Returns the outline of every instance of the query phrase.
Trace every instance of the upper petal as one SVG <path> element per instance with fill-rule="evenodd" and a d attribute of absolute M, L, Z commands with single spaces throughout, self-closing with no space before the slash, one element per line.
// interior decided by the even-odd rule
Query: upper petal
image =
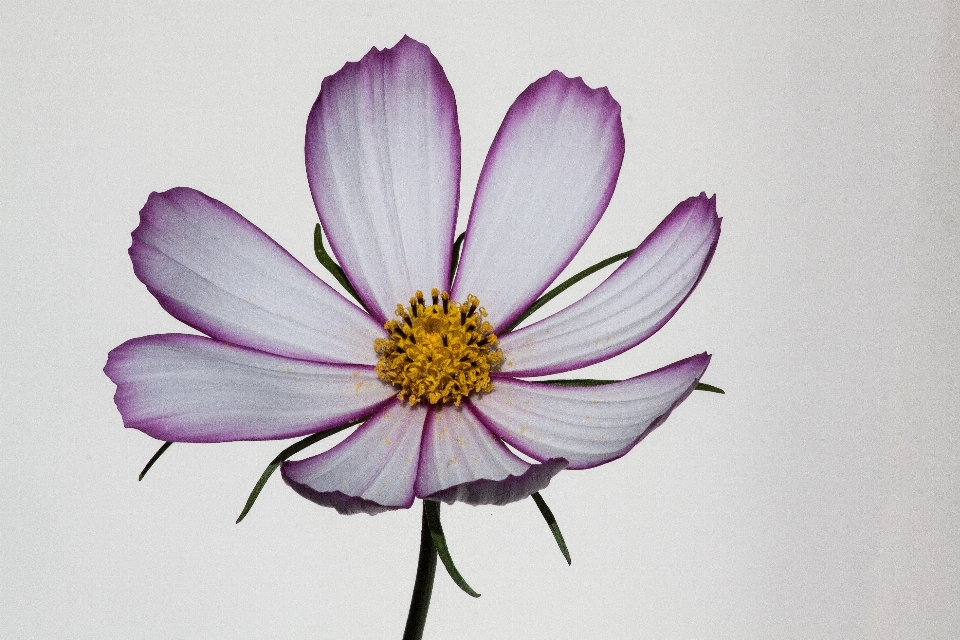
<path fill-rule="evenodd" d="M 470 398 L 484 424 L 501 438 L 524 453 L 538 460 L 561 458 L 569 460 L 569 469 L 583 469 L 599 465 L 621 457 L 668 417 L 671 411 L 691 393 L 709 363 L 710 355 L 700 354 L 655 371 L 617 383 L 588 387 L 569 387 L 523 381 L 507 377 L 496 377 L 494 392 Z"/>
<path fill-rule="evenodd" d="M 509 109 L 485 161 L 469 221 L 463 252 L 453 289 L 456 300 L 474 293 L 488 311 L 495 329 L 507 325 L 545 290 L 574 256 L 601 217 L 613 193 L 623 157 L 624 143 L 619 106 L 606 89 L 590 89 L 580 78 L 570 79 L 556 71 L 530 85 Z"/>
<path fill-rule="evenodd" d="M 502 505 L 522 499 L 546 487 L 552 477 L 567 466 L 566 460 L 552 460 L 545 464 L 531 465 L 510 452 L 497 437 L 481 424 L 465 402 L 461 407 L 447 405 L 431 410 L 425 425 L 415 490 L 418 497 L 451 503 L 458 501 L 470 504 L 491 504 Z"/>
<path fill-rule="evenodd" d="M 375 364 L 376 356 L 372 342 L 384 332 L 374 320 L 327 285 L 260 230 L 228 206 L 193 189 L 175 188 L 163 193 L 152 193 L 141 211 L 140 225 L 133 231 L 130 253 L 136 275 L 171 315 L 214 338 L 289 357 L 329 362 Z"/>
<path fill-rule="evenodd" d="M 530 376 L 546 375 L 578 368 L 610 358 L 638 344 L 653 334 L 669 320 L 695 288 L 710 262 L 719 237 L 721 220 L 716 213 L 715 200 L 702 193 L 698 197 L 690 198 L 679 204 L 644 241 L 621 266 L 593 291 L 569 307 L 539 322 L 501 337 L 499 341 L 505 357 L 501 370 L 515 375 Z"/>
<path fill-rule="evenodd" d="M 363 513 L 374 514 L 389 510 L 410 507 L 414 498 L 414 487 L 423 426 L 427 411 L 422 405 L 410 406 L 395 401 L 390 403 L 338 445 L 326 452 L 303 460 L 285 462 L 282 468 L 283 479 L 300 495 L 320 505 L 333 507 L 343 514 Z"/>
<path fill-rule="evenodd" d="M 438 61 L 427 47 L 405 36 L 394 48 L 381 51 L 373 49 L 359 62 L 349 63 L 325 80 L 307 121 L 305 152 L 307 173 L 315 205 L 334 252 L 366 306 L 382 321 L 394 314 L 397 303 L 405 303 L 418 289 L 447 288 L 460 178 L 460 139 L 454 94 Z"/>
<path fill-rule="evenodd" d="M 372 366 L 315 363 L 290 359 L 193 335 L 169 334 L 142 337 L 128 341 L 111 351 L 104 371 L 117 386 L 115 401 L 125 426 L 138 429 L 157 439 L 181 442 L 215 442 L 288 438 L 324 430 L 370 414 L 396 392 L 393 388 L 380 382 Z"/>

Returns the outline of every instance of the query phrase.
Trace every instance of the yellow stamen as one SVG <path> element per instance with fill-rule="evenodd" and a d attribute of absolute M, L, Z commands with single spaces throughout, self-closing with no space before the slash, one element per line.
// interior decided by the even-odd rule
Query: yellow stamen
<path fill-rule="evenodd" d="M 431 293 L 433 304 L 427 305 L 422 291 L 417 291 L 406 308 L 398 304 L 396 313 L 400 320 L 391 319 L 384 326 L 390 337 L 375 340 L 374 347 L 380 357 L 376 367 L 380 379 L 399 388 L 398 398 L 413 405 L 424 399 L 432 404 L 452 403 L 459 406 L 462 398 L 473 392 L 492 392 L 493 386 L 489 373 L 503 358 L 498 341 L 489 322 L 484 320 L 487 314 L 475 296 L 469 294 L 463 304 L 450 299 L 449 293 L 434 288 Z"/>

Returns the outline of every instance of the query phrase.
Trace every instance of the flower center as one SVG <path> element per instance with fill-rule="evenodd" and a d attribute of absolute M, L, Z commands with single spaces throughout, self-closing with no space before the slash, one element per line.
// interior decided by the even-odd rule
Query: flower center
<path fill-rule="evenodd" d="M 418 290 L 407 308 L 398 303 L 396 315 L 401 319 L 391 319 L 384 326 L 390 337 L 376 339 L 373 345 L 380 358 L 375 368 L 380 379 L 400 388 L 398 397 L 412 405 L 424 399 L 433 404 L 451 402 L 459 407 L 462 398 L 473 392 L 489 392 L 494 388 L 488 372 L 503 359 L 496 336 L 492 333 L 492 326 L 484 319 L 487 314 L 475 296 L 469 294 L 463 304 L 450 299 L 449 293 L 433 288 L 432 304 L 427 306 L 422 292 Z"/>

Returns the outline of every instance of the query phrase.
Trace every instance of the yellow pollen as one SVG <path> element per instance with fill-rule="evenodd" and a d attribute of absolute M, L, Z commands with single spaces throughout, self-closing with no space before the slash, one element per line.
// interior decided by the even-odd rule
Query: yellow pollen
<path fill-rule="evenodd" d="M 424 400 L 432 404 L 449 403 L 459 406 L 463 397 L 475 392 L 489 392 L 494 388 L 489 373 L 503 358 L 497 339 L 476 296 L 468 295 L 464 304 L 451 300 L 448 293 L 434 288 L 432 292 L 432 304 L 427 304 L 421 291 L 417 291 L 407 307 L 397 304 L 397 319 L 391 319 L 384 326 L 390 337 L 376 339 L 373 345 L 380 358 L 376 366 L 379 379 L 399 387 L 398 397 L 412 405 Z"/>

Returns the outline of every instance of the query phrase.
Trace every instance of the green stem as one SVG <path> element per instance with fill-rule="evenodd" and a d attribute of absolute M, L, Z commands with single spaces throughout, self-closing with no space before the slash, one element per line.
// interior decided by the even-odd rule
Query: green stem
<path fill-rule="evenodd" d="M 417 572 L 407 622 L 402 640 L 422 640 L 434 582 L 437 564 L 437 551 L 434 545 L 428 521 L 427 501 L 423 501 L 423 511 L 420 549 Z"/>

